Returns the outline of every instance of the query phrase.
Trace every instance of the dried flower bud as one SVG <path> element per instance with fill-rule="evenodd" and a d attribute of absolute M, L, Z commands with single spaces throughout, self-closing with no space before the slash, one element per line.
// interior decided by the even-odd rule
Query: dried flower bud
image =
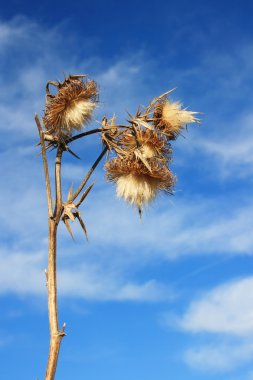
<path fill-rule="evenodd" d="M 45 114 L 43 119 L 45 127 L 50 133 L 58 136 L 71 135 L 74 130 L 79 130 L 91 120 L 93 111 L 96 106 L 98 93 L 96 83 L 93 81 L 88 81 L 84 82 L 81 78 L 83 76 L 70 76 L 62 83 L 48 82 L 47 90 Z M 57 87 L 58 91 L 56 95 L 50 94 L 48 87 L 50 83 Z"/>
<path fill-rule="evenodd" d="M 124 150 L 128 151 L 132 151 L 138 148 L 145 159 L 148 159 L 156 157 L 163 157 L 169 159 L 171 152 L 170 147 L 165 139 L 159 134 L 155 131 L 148 129 L 138 129 L 135 135 L 130 133 L 124 134 L 122 140 L 121 138 L 120 145 L 121 143 Z"/>
<path fill-rule="evenodd" d="M 175 182 L 175 178 L 167 166 L 159 160 L 151 159 L 149 161 L 150 170 L 139 160 L 132 157 L 127 159 L 113 158 L 104 165 L 107 172 L 107 177 L 109 181 L 116 183 L 116 188 L 117 196 L 122 198 L 129 203 L 135 205 L 140 211 L 143 207 L 143 206 L 149 203 L 156 197 L 158 192 L 162 190 L 164 191 L 171 192 Z"/>
<path fill-rule="evenodd" d="M 156 128 L 157 128 L 167 135 L 169 139 L 175 139 L 179 134 L 185 125 L 189 123 L 200 122 L 194 115 L 199 112 L 194 112 L 183 109 L 180 102 L 170 102 L 167 100 L 157 103 L 154 108 L 154 124 Z"/>

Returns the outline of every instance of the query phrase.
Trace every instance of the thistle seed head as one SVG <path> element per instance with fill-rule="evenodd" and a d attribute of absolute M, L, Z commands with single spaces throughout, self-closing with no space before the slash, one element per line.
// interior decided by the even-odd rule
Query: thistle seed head
<path fill-rule="evenodd" d="M 199 122 L 199 120 L 194 116 L 199 112 L 194 112 L 183 109 L 180 102 L 171 102 L 167 99 L 156 104 L 154 108 L 154 123 L 155 127 L 162 131 L 163 133 L 167 135 L 169 139 L 173 140 L 178 136 L 186 124 L 190 123 Z"/>
<path fill-rule="evenodd" d="M 48 82 L 47 89 L 45 113 L 43 120 L 45 127 L 49 133 L 59 136 L 68 136 L 72 134 L 74 130 L 81 130 L 85 124 L 86 124 L 91 120 L 93 111 L 97 104 L 98 92 L 96 83 L 93 80 L 84 82 L 81 77 L 75 76 L 70 76 L 65 79 L 63 83 L 59 83 L 57 84 Z M 48 87 L 50 83 L 57 87 L 58 92 L 54 95 L 50 93 Z"/>
<path fill-rule="evenodd" d="M 163 136 L 155 131 L 148 129 L 138 129 L 135 135 L 129 133 L 124 135 L 121 141 L 122 147 L 127 151 L 132 151 L 138 147 L 142 155 L 145 159 L 150 159 L 156 157 L 164 157 L 168 159 L 171 153 L 171 149 L 166 140 Z"/>
<path fill-rule="evenodd" d="M 159 191 L 171 192 L 175 182 L 175 178 L 167 166 L 156 159 L 150 159 L 149 161 L 150 171 L 139 159 L 130 158 L 126 159 L 114 158 L 106 163 L 105 167 L 107 174 L 107 179 L 116 184 L 116 192 L 118 197 L 122 198 L 129 203 L 136 206 L 140 210 L 147 204 L 151 202 L 157 195 Z"/>

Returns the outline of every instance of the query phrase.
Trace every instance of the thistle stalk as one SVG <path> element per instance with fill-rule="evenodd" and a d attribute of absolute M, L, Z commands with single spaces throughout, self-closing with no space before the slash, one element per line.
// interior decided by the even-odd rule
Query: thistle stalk
<path fill-rule="evenodd" d="M 55 376 L 60 348 L 61 342 L 65 334 L 65 323 L 63 326 L 61 331 L 59 331 L 58 313 L 57 296 L 56 262 L 57 242 L 57 229 L 58 225 L 54 219 L 49 219 L 49 234 L 48 257 L 47 284 L 48 296 L 48 310 L 49 318 L 50 340 L 50 345 L 47 366 L 45 380 L 54 380 Z"/>
<path fill-rule="evenodd" d="M 53 211 L 52 204 L 51 187 L 49 173 L 44 136 L 43 131 L 38 116 L 35 114 L 35 119 L 40 136 L 41 154 L 42 154 L 47 196 L 48 212 L 48 267 L 46 271 L 46 281 L 48 297 L 48 311 L 50 338 L 49 351 L 46 371 L 45 380 L 54 380 L 57 366 L 62 339 L 65 335 L 65 329 L 66 325 L 64 322 L 62 329 L 59 331 L 57 292 L 57 234 L 58 226 L 63 214 L 64 206 L 62 199 L 62 178 L 61 174 L 62 158 L 65 148 L 64 144 L 59 143 L 57 150 L 55 161 L 55 206 Z M 80 184 L 76 191 L 68 200 L 69 203 L 72 203 L 82 191 L 93 172 L 105 154 L 108 148 L 104 146 L 104 148 Z M 94 185 L 90 185 L 88 189 L 82 195 L 79 201 L 76 205 L 76 208 L 79 207 L 86 197 L 90 189 Z M 86 229 L 79 213 L 73 213 L 78 219 L 86 235 Z"/>

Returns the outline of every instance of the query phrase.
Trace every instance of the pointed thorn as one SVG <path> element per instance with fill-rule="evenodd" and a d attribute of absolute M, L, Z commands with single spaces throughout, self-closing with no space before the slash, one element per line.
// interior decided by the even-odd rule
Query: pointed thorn
<path fill-rule="evenodd" d="M 78 208 L 87 196 L 94 185 L 95 183 L 94 181 L 85 191 L 82 195 L 80 199 L 76 205 L 77 209 Z"/>
<path fill-rule="evenodd" d="M 58 334 L 63 337 L 64 336 L 66 336 L 65 330 L 66 326 L 66 323 L 64 322 L 61 330 L 60 330 Z"/>
<path fill-rule="evenodd" d="M 70 227 L 69 223 L 67 218 L 66 217 L 62 219 L 69 233 L 73 240 L 75 240 Z"/>
<path fill-rule="evenodd" d="M 88 236 L 86 227 L 84 222 L 81 216 L 80 212 L 76 212 L 78 213 L 75 213 L 75 215 L 78 219 L 82 229 L 83 229 L 84 233 L 86 237 L 87 242 L 88 240 Z"/>
<path fill-rule="evenodd" d="M 66 150 L 71 154 L 78 159 L 79 159 L 81 158 L 68 147 L 66 147 Z"/>
<path fill-rule="evenodd" d="M 68 194 L 67 199 L 69 202 L 71 198 L 72 200 L 73 192 L 73 182 L 70 188 Z"/>

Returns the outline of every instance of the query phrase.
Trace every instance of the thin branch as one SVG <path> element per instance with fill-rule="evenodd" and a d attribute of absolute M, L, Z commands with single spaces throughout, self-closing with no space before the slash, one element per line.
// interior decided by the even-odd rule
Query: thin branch
<path fill-rule="evenodd" d="M 48 206 L 48 210 L 49 218 L 52 218 L 53 216 L 52 198 L 51 193 L 51 189 L 49 173 L 48 164 L 47 160 L 45 143 L 44 139 L 43 132 L 40 122 L 40 121 L 37 114 L 35 114 L 35 119 L 39 133 L 41 142 L 41 150 L 43 161 L 44 170 L 46 185 L 47 202 Z"/>
<path fill-rule="evenodd" d="M 97 133 L 102 131 L 102 128 L 98 128 L 85 132 L 81 133 L 72 137 L 67 138 L 64 140 L 66 144 L 75 140 L 79 139 L 79 138 L 87 136 L 92 134 Z M 59 143 L 59 139 L 57 136 L 51 135 L 49 134 L 51 133 L 46 133 L 44 137 L 44 140 L 50 142 L 57 144 Z"/>
<path fill-rule="evenodd" d="M 83 137 L 93 134 L 98 133 L 102 131 L 102 128 L 98 128 L 85 132 L 79 134 L 69 138 L 69 139 L 66 140 L 66 143 L 68 143 L 76 140 Z"/>
<path fill-rule="evenodd" d="M 87 182 L 91 176 L 93 172 L 99 163 L 106 153 L 108 149 L 107 145 L 103 150 L 102 152 L 96 160 L 87 174 L 72 197 L 69 201 L 69 202 L 73 202 L 78 196 L 83 189 Z"/>
<path fill-rule="evenodd" d="M 82 195 L 79 200 L 76 204 L 76 208 L 78 208 L 84 200 L 94 185 L 95 183 L 94 181 L 85 191 Z"/>
<path fill-rule="evenodd" d="M 56 200 L 54 212 L 54 216 L 56 219 L 57 224 L 59 222 L 62 210 L 62 194 L 61 175 L 61 163 L 63 151 L 64 149 L 62 145 L 59 145 L 57 151 L 55 162 L 55 194 Z"/>
<path fill-rule="evenodd" d="M 66 144 L 67 144 L 80 138 L 93 134 L 101 132 L 112 129 L 119 128 L 123 128 L 127 129 L 130 127 L 127 125 L 122 125 L 114 124 L 116 125 L 108 126 L 105 128 L 98 128 L 90 130 L 91 131 L 84 132 L 69 138 L 65 140 Z"/>

